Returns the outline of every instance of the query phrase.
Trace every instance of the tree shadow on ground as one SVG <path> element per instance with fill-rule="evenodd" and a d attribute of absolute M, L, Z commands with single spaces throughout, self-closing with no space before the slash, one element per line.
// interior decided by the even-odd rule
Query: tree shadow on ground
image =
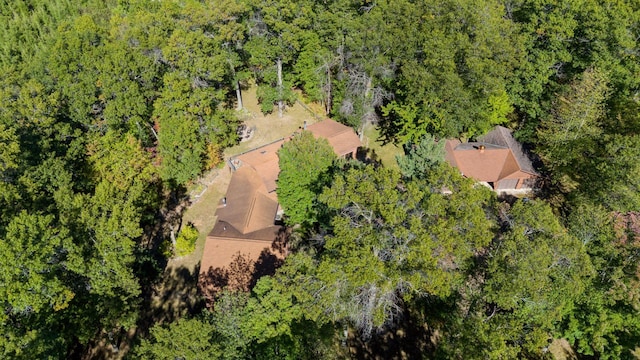
<path fill-rule="evenodd" d="M 356 154 L 356 159 L 365 164 L 372 165 L 377 167 L 382 165 L 381 159 L 374 149 L 369 148 L 359 147 Z"/>
<path fill-rule="evenodd" d="M 197 293 L 197 283 L 198 267 L 192 271 L 186 267 L 167 268 L 166 246 L 172 232 L 176 233 L 181 224 L 182 216 L 190 201 L 183 186 L 174 186 L 172 191 L 167 193 L 159 199 L 158 211 L 141 221 L 144 233 L 135 252 L 136 258 L 133 269 L 140 283 L 141 293 L 138 299 L 139 315 L 136 325 L 127 331 L 122 328 L 118 330 L 103 329 L 85 348 L 78 358 L 85 359 L 119 359 L 124 357 L 133 345 L 148 335 L 150 328 L 156 324 L 173 321 L 182 316 L 199 313 L 205 304 Z M 157 192 L 162 193 L 163 187 L 158 185 Z"/>
<path fill-rule="evenodd" d="M 423 321 L 410 315 L 406 309 L 404 315 L 393 328 L 387 329 L 380 333 L 373 334 L 371 338 L 367 340 L 363 340 L 357 332 L 350 331 L 348 341 L 349 358 L 353 359 L 372 360 L 405 359 L 417 359 L 428 358 L 435 350 L 435 331 Z"/>
<path fill-rule="evenodd" d="M 204 307 L 204 302 L 197 292 L 197 282 L 198 268 L 191 270 L 184 267 L 168 269 L 162 275 L 159 285 L 155 286 L 149 298 L 141 301 L 139 317 L 136 326 L 127 331 L 102 331 L 79 358 L 86 359 L 121 359 L 143 338 L 148 337 L 150 328 L 157 324 L 173 322 L 179 318 L 200 313 Z"/>
<path fill-rule="evenodd" d="M 172 322 L 181 317 L 188 315 L 194 315 L 200 313 L 204 304 L 197 292 L 197 286 L 199 267 L 197 265 L 193 271 L 187 268 L 181 267 L 167 270 L 164 274 L 162 284 L 156 290 L 151 303 L 150 312 L 151 318 L 157 322 Z"/>
<path fill-rule="evenodd" d="M 196 290 L 199 267 L 197 266 L 192 270 L 183 266 L 177 267 L 167 267 L 168 260 L 166 256 L 169 239 L 176 235 L 182 224 L 183 213 L 189 207 L 189 200 L 185 187 L 178 187 L 164 198 L 162 206 L 156 215 L 152 224 L 145 228 L 145 236 L 141 245 L 142 249 L 137 262 L 136 272 L 140 281 L 142 289 L 142 308 L 138 328 L 147 328 L 158 322 L 172 321 L 189 313 L 193 314 L 202 309 L 202 301 L 198 298 Z"/>

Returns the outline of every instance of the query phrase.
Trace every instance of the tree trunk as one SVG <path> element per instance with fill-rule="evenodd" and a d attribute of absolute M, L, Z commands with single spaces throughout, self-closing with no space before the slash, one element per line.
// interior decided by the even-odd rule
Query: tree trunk
<path fill-rule="evenodd" d="M 170 225 L 170 237 L 173 249 L 175 250 L 176 246 L 176 242 L 175 229 L 174 225 Z"/>
<path fill-rule="evenodd" d="M 326 90 L 325 111 L 325 115 L 329 115 L 332 105 L 331 90 L 332 92 L 331 73 L 331 67 L 327 66 L 327 79 L 328 81 L 326 86 Z"/>
<path fill-rule="evenodd" d="M 239 81 L 235 80 L 235 88 L 237 99 L 237 110 L 242 110 L 243 108 L 242 96 L 241 92 L 240 85 Z"/>
<path fill-rule="evenodd" d="M 231 59 L 229 57 L 228 61 L 232 74 L 233 80 L 235 84 L 235 90 L 237 98 L 237 108 L 235 109 L 239 110 L 243 109 L 242 95 L 239 81 L 237 78 L 235 68 L 233 64 Z"/>
<path fill-rule="evenodd" d="M 154 125 L 149 124 L 151 125 L 149 125 L 151 130 L 153 134 L 156 139 L 156 141 L 159 141 L 159 139 L 158 135 L 153 126 Z"/>
<path fill-rule="evenodd" d="M 364 111 L 361 130 L 359 136 L 361 143 L 363 140 L 365 128 L 369 119 L 369 112 L 372 111 L 370 98 L 372 83 L 372 77 L 367 77 L 366 87 L 363 102 L 363 107 Z"/>
<path fill-rule="evenodd" d="M 276 59 L 277 71 L 277 79 L 278 101 L 278 105 L 279 117 L 282 118 L 284 109 L 283 92 L 282 68 L 282 62 L 281 58 Z"/>

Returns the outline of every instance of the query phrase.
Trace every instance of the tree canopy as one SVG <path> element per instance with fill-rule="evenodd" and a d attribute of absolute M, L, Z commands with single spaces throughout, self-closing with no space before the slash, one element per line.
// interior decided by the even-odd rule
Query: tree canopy
<path fill-rule="evenodd" d="M 292 137 L 290 141 L 286 142 L 278 152 L 280 172 L 278 176 L 276 192 L 280 203 L 285 211 L 287 222 L 292 225 L 298 224 L 309 225 L 317 221 L 319 215 L 318 212 L 317 195 L 331 178 L 330 168 L 337 157 L 328 141 L 323 138 L 316 139 L 312 133 L 307 131 L 302 131 Z"/>
<path fill-rule="evenodd" d="M 342 358 L 355 348 L 372 352 L 378 342 L 402 341 L 398 327 L 418 324 L 421 333 L 439 334 L 416 346 L 428 358 L 546 358 L 560 338 L 579 354 L 612 359 L 632 357 L 640 340 L 638 245 L 640 241 L 640 7 L 636 1 L 464 0 L 389 1 L 195 0 L 173 1 L 19 0 L 0 2 L 0 257 L 0 354 L 5 358 L 83 358 L 92 345 L 126 341 L 131 355 L 143 358 Z M 362 137 L 369 126 L 377 126 L 381 142 L 406 150 L 396 169 L 368 159 L 366 163 L 338 161 L 328 143 L 303 130 L 280 149 L 280 172 L 277 194 L 289 225 L 300 225 L 286 262 L 273 276 L 260 279 L 249 293 L 225 293 L 211 310 L 194 309 L 184 318 L 152 325 L 147 307 L 167 260 L 161 246 L 185 204 L 183 192 L 237 143 L 240 117 L 248 115 L 241 96 L 249 86 L 256 86 L 261 111 L 284 114 L 295 101 L 317 102 L 322 113 L 354 128 Z M 497 125 L 510 127 L 534 161 L 542 186 L 528 199 L 500 197 L 458 173 L 443 160 L 443 138 L 473 139 Z"/>

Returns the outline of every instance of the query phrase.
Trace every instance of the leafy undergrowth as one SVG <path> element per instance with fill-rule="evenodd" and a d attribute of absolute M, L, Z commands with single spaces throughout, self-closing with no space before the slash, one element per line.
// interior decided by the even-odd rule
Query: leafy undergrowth
<path fill-rule="evenodd" d="M 191 253 L 195 250 L 195 245 L 200 233 L 198 231 L 192 224 L 188 224 L 182 228 L 176 240 L 175 252 L 176 256 L 181 257 L 187 255 Z"/>

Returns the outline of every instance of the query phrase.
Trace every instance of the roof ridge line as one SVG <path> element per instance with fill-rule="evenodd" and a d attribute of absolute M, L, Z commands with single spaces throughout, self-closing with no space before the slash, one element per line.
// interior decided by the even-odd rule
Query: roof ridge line
<path fill-rule="evenodd" d="M 249 210 L 246 215 L 243 229 L 242 233 L 245 234 L 248 229 L 251 216 L 255 207 L 257 190 L 256 192 L 255 190 L 253 193 L 251 204 L 249 207 Z"/>

